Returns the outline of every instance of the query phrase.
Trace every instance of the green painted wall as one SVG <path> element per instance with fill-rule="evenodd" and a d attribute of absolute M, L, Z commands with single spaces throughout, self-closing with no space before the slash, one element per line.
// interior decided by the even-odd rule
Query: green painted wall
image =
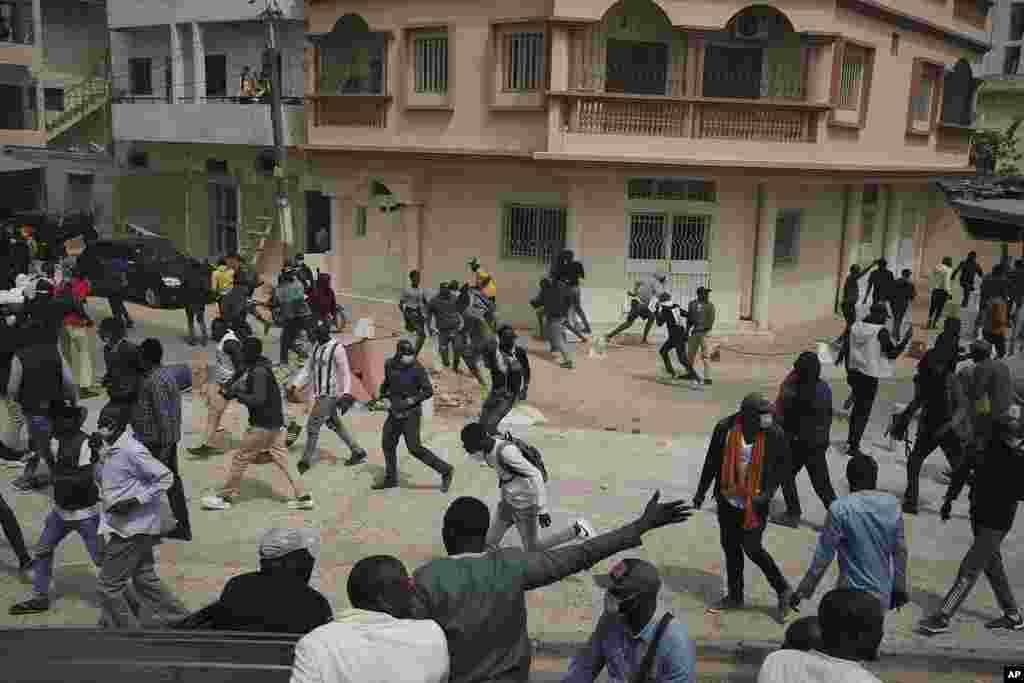
<path fill-rule="evenodd" d="M 1004 131 L 1011 125 L 1015 117 L 1024 116 L 1024 87 L 1018 88 L 997 89 L 996 84 L 986 83 L 979 94 L 977 103 L 978 115 L 978 127 L 982 129 Z M 1018 135 L 1018 150 L 1024 153 L 1024 130 L 1019 130 Z"/>
<path fill-rule="evenodd" d="M 277 179 L 256 171 L 255 164 L 260 148 L 245 146 L 160 143 L 135 143 L 134 149 L 148 153 L 149 169 L 142 171 L 127 170 L 117 181 L 115 191 L 115 231 L 124 232 L 127 220 L 145 218 L 184 251 L 202 257 L 212 254 L 210 218 L 210 183 L 218 178 L 207 175 L 206 164 L 208 159 L 226 160 L 228 167 L 228 182 L 238 186 L 240 237 L 244 251 L 246 231 L 259 229 L 266 224 L 259 218 L 276 216 L 272 201 Z M 293 228 L 298 250 L 305 250 L 305 187 L 312 184 L 301 160 L 288 163 L 292 173 L 286 178 L 286 186 L 292 209 Z"/>

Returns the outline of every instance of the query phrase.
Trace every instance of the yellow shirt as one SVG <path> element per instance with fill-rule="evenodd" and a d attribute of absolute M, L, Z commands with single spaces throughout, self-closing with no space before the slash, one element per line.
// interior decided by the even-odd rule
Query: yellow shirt
<path fill-rule="evenodd" d="M 215 292 L 219 294 L 225 294 L 233 287 L 234 281 L 234 271 L 226 267 L 222 266 L 216 269 L 212 274 L 212 281 L 211 285 Z"/>
<path fill-rule="evenodd" d="M 491 298 L 496 298 L 496 283 L 486 271 L 481 269 L 477 271 L 477 284 L 484 296 Z M 489 279 L 491 280 L 484 287 L 483 283 Z"/>

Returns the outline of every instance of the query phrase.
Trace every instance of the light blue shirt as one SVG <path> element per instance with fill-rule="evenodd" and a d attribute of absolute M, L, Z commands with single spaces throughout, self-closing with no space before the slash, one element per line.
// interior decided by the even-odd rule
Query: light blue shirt
<path fill-rule="evenodd" d="M 123 538 L 141 534 L 160 535 L 161 530 L 160 507 L 160 496 L 171 487 L 173 480 L 172 472 L 154 457 L 136 438 L 129 427 L 125 432 L 111 445 L 94 469 L 99 488 L 102 511 L 99 533 L 103 535 L 115 534 Z M 107 509 L 115 503 L 133 498 L 140 500 L 142 504 L 123 514 L 111 514 Z"/>
<path fill-rule="evenodd" d="M 593 683 L 607 665 L 609 678 L 616 683 L 628 683 L 639 668 L 664 613 L 659 610 L 637 637 L 632 636 L 617 618 L 604 614 L 588 642 L 571 661 L 568 671 L 561 683 Z M 696 654 L 694 642 L 690 639 L 685 622 L 674 617 L 669 623 L 658 646 L 651 672 L 651 680 L 657 683 L 696 683 Z"/>
<path fill-rule="evenodd" d="M 894 588 L 907 592 L 907 547 L 905 539 L 904 519 L 899 500 L 892 494 L 872 490 L 855 492 L 837 499 L 831 505 L 810 567 L 797 591 L 804 598 L 811 596 L 838 551 L 840 572 L 837 587 L 861 590 L 875 595 L 882 603 L 884 611 L 889 609 Z"/>

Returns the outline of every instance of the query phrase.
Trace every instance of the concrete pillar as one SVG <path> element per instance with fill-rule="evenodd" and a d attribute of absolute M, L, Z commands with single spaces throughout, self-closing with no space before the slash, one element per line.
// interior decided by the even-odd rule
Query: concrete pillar
<path fill-rule="evenodd" d="M 550 75 L 551 91 L 564 91 L 569 89 L 569 55 L 570 49 L 568 28 L 561 25 L 551 26 L 551 53 Z"/>
<path fill-rule="evenodd" d="M 770 187 L 762 183 L 758 192 L 759 200 L 754 267 L 754 276 L 752 304 L 752 317 L 760 329 L 766 329 L 770 326 L 769 311 L 772 288 L 776 226 L 778 207 L 773 191 Z"/>
<path fill-rule="evenodd" d="M 582 254 L 582 237 L 581 230 L 583 222 L 582 212 L 587 203 L 587 196 L 586 192 L 587 182 L 582 179 L 569 178 L 568 194 L 570 215 L 567 221 L 566 231 L 565 248 L 572 250 L 578 259 Z"/>
<path fill-rule="evenodd" d="M 202 26 L 197 22 L 191 22 L 192 48 L 194 82 L 192 92 L 195 102 L 201 102 L 206 95 L 205 50 L 203 41 Z"/>
<path fill-rule="evenodd" d="M 184 64 L 180 30 L 176 24 L 169 24 L 170 38 L 171 78 L 170 103 L 177 103 L 181 101 L 185 94 L 184 81 Z"/>
<path fill-rule="evenodd" d="M 887 199 L 884 246 L 883 254 L 891 269 L 896 266 L 899 254 L 899 248 L 902 236 L 902 228 L 904 201 L 904 193 L 893 186 L 889 186 L 885 194 Z"/>

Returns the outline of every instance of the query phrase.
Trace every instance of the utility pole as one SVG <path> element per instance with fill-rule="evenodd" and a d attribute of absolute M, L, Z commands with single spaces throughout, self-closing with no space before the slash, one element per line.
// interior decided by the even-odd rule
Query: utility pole
<path fill-rule="evenodd" d="M 276 181 L 276 189 L 274 201 L 281 238 L 285 245 L 285 258 L 294 250 L 294 241 L 291 210 L 287 193 L 285 167 L 286 157 L 286 148 L 283 135 L 283 111 L 281 95 L 282 82 L 281 53 L 277 41 L 277 24 L 284 15 L 276 0 L 267 0 L 266 7 L 260 15 L 267 28 L 267 47 L 264 53 L 263 66 L 270 76 L 271 86 L 270 98 L 271 116 L 275 154 L 274 174 Z M 256 0 L 249 0 L 252 5 Z"/>

